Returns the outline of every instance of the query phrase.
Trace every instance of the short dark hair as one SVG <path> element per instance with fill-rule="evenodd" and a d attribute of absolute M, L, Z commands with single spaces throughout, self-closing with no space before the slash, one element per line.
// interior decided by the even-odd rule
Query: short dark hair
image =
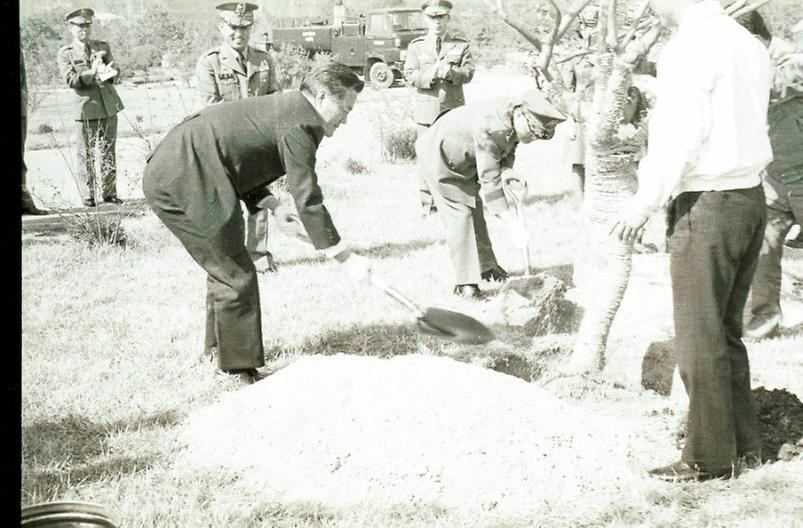
<path fill-rule="evenodd" d="M 766 25 L 762 16 L 755 10 L 754 10 L 749 13 L 741 16 L 737 18 L 737 21 L 751 33 L 766 41 L 771 40 L 772 36 Z"/>
<path fill-rule="evenodd" d="M 359 79 L 352 71 L 349 67 L 341 63 L 333 62 L 329 62 L 316 66 L 304 76 L 300 85 L 300 90 L 314 96 L 320 89 L 324 89 L 336 98 L 341 99 L 347 90 L 352 89 L 358 93 L 360 93 L 364 87 L 364 82 Z"/>

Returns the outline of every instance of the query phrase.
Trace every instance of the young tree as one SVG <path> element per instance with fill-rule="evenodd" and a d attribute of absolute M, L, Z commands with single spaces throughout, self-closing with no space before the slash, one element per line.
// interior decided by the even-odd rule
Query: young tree
<path fill-rule="evenodd" d="M 618 0 L 599 0 L 597 31 L 593 49 L 586 50 L 595 56 L 593 99 L 590 106 L 590 116 L 586 121 L 585 149 L 586 185 L 583 208 L 586 236 L 583 255 L 575 262 L 575 276 L 593 276 L 593 280 L 585 280 L 580 285 L 585 310 L 571 358 L 561 370 L 567 375 L 601 371 L 605 363 L 606 345 L 610 329 L 627 287 L 631 268 L 632 247 L 609 236 L 609 230 L 618 213 L 636 189 L 636 155 L 646 142 L 646 118 L 639 121 L 625 115 L 632 83 L 632 71 L 641 62 L 660 36 L 662 29 L 655 18 L 648 15 L 649 5 L 647 0 L 638 5 L 627 28 L 619 32 Z M 565 93 L 561 88 L 561 77 L 552 73 L 549 67 L 555 48 L 579 14 L 592 0 L 577 0 L 569 7 L 559 5 L 559 0 L 548 0 L 555 22 L 546 40 L 529 30 L 526 21 L 519 16 L 509 16 L 501 0 L 484 0 L 491 10 L 532 44 L 538 53 L 536 71 L 546 82 L 544 88 L 553 98 L 560 99 Z M 770 1 L 760 0 L 748 5 L 748 0 L 738 0 L 726 10 L 733 16 L 739 16 Z M 563 107 L 571 111 L 572 105 L 564 100 Z"/>

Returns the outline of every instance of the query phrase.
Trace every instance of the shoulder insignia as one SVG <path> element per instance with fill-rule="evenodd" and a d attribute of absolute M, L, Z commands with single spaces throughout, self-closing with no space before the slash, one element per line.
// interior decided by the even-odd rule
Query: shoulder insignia
<path fill-rule="evenodd" d="M 216 47 L 208 50 L 202 54 L 202 57 L 206 57 L 212 55 L 221 53 L 220 52 L 220 48 Z"/>
<path fill-rule="evenodd" d="M 466 38 L 461 35 L 450 35 L 450 40 L 464 42 L 468 43 L 468 39 Z"/>
<path fill-rule="evenodd" d="M 425 37 L 426 36 L 420 36 L 410 41 L 410 45 L 417 42 L 423 42 Z"/>

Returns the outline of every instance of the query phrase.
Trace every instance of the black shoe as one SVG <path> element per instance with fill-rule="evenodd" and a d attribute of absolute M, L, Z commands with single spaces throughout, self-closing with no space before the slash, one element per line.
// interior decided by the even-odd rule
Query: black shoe
<path fill-rule="evenodd" d="M 691 466 L 684 462 L 680 461 L 667 466 L 654 469 L 648 471 L 649 476 L 668 482 L 696 482 L 715 479 L 723 479 L 730 478 L 734 471 L 730 468 L 714 471 L 705 471 L 697 466 Z"/>
<path fill-rule="evenodd" d="M 477 284 L 463 284 L 461 285 L 456 285 L 453 291 L 455 295 L 465 298 L 476 299 L 481 299 L 485 298 L 485 294 L 479 288 Z"/>
<path fill-rule="evenodd" d="M 113 197 L 104 197 L 103 199 L 104 203 L 121 205 L 125 203 L 124 201 L 115 196 L 111 196 Z"/>
<path fill-rule="evenodd" d="M 255 367 L 250 369 L 238 369 L 222 371 L 222 373 L 230 376 L 243 385 L 251 385 L 264 378 L 265 376 L 261 375 Z"/>
<path fill-rule="evenodd" d="M 50 214 L 49 211 L 40 209 L 33 204 L 29 204 L 22 207 L 22 215 L 46 215 Z"/>
<path fill-rule="evenodd" d="M 86 207 L 95 207 L 96 205 L 96 203 L 94 199 L 92 198 L 88 198 L 83 200 L 83 205 Z"/>
<path fill-rule="evenodd" d="M 509 274 L 503 269 L 497 265 L 496 267 L 492 268 L 481 273 L 482 280 L 494 282 L 504 282 L 509 278 Z"/>

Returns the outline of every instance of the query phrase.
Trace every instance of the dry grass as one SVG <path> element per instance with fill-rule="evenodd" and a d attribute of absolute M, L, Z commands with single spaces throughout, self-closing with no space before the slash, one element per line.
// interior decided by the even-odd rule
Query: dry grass
<path fill-rule="evenodd" d="M 151 214 L 123 220 L 129 242 L 125 248 L 106 246 L 91 250 L 63 236 L 24 236 L 22 254 L 22 380 L 23 505 L 52 500 L 86 500 L 106 504 L 126 526 L 431 527 L 619 527 L 630 526 L 795 527 L 803 517 L 803 461 L 769 465 L 733 481 L 675 486 L 638 478 L 637 485 L 619 486 L 616 472 L 637 470 L 613 467 L 609 487 L 591 492 L 581 504 L 546 504 L 543 518 L 505 518 L 490 510 L 446 508 L 438 504 L 412 502 L 337 509 L 325 504 L 265 501 L 258 490 L 243 485 L 243 476 L 176 466 L 181 427 L 187 415 L 237 387 L 214 376 L 213 364 L 199 360 L 203 342 L 204 275 L 169 232 Z M 504 327 L 482 304 L 451 297 L 451 271 L 439 221 L 418 217 L 416 168 L 411 164 L 387 165 L 371 157 L 377 144 L 359 141 L 379 100 L 368 95 L 360 112 L 320 150 L 320 172 L 326 202 L 342 235 L 374 260 L 377 273 L 422 304 L 460 310 L 486 320 L 504 338 L 489 349 L 476 350 L 418 336 L 412 329 L 410 316 L 386 297 L 367 287 L 353 284 L 306 246 L 273 232 L 272 249 L 282 270 L 259 277 L 269 372 L 282 368 L 301 355 L 343 352 L 383 357 L 420 352 L 440 354 L 491 365 L 511 356 L 528 357 L 539 345 L 522 332 Z M 647 433 L 635 458 L 658 466 L 677 455 L 668 441 L 675 418 L 669 400 L 640 389 L 640 363 L 646 340 L 659 340 L 671 321 L 671 308 L 665 305 L 668 282 L 659 258 L 638 260 L 632 285 L 612 333 L 607 383 L 585 383 L 572 403 L 603 416 L 631 420 Z M 540 269 L 566 269 L 580 250 L 576 203 L 571 199 L 566 171 L 556 165 L 556 156 L 545 146 L 523 152 L 518 166 L 541 168 L 532 178 L 528 220 L 533 238 L 533 267 Z M 750 345 L 754 383 L 803 394 L 803 334 L 791 327 L 779 338 Z M 502 266 L 520 273 L 518 253 L 509 243 L 503 227 L 491 221 L 491 234 Z M 369 174 L 351 174 L 342 169 L 349 156 L 369 166 Z M 803 259 L 789 251 L 784 265 L 798 273 Z"/>

